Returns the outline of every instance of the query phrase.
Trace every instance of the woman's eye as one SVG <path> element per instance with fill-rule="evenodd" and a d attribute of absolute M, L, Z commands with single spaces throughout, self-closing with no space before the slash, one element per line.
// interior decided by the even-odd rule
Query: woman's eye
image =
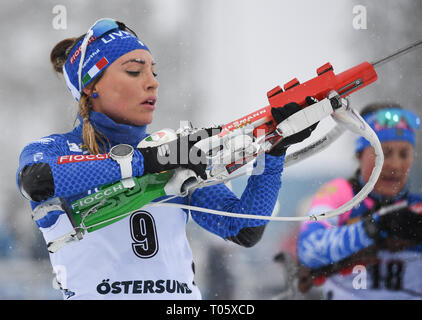
<path fill-rule="evenodd" d="M 389 149 L 383 149 L 383 153 L 385 158 L 387 158 L 391 156 L 392 154 L 392 150 L 388 148 Z"/>
<path fill-rule="evenodd" d="M 140 73 L 140 71 L 131 71 L 127 70 L 126 72 L 131 76 L 134 76 L 135 77 L 139 75 Z"/>
<path fill-rule="evenodd" d="M 411 153 L 407 150 L 401 150 L 399 154 L 399 155 L 401 159 L 405 159 L 409 158 L 410 154 Z"/>
<path fill-rule="evenodd" d="M 157 78 L 158 74 L 154 72 L 152 73 L 155 78 L 156 76 Z"/>

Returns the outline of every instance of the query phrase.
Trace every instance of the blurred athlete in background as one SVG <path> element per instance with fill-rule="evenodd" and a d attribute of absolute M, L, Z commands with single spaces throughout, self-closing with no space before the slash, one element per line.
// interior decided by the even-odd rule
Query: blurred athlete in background
<path fill-rule="evenodd" d="M 415 132 L 420 126 L 420 119 L 416 114 L 395 104 L 386 103 L 368 105 L 361 113 L 364 118 L 377 134 L 382 145 L 385 159 L 381 174 L 372 192 L 359 206 L 337 217 L 326 220 L 303 223 L 298 239 L 298 259 L 302 266 L 299 270 L 299 288 L 305 293 L 315 284 L 323 284 L 324 299 L 422 299 L 422 291 L 422 194 L 410 193 L 408 181 L 409 175 L 414 159 Z M 324 185 L 314 196 L 308 215 L 316 215 L 339 207 L 351 199 L 367 182 L 374 166 L 375 155 L 373 149 L 363 137 L 357 139 L 355 152 L 359 161 L 359 168 L 354 176 L 349 179 L 338 178 Z"/>

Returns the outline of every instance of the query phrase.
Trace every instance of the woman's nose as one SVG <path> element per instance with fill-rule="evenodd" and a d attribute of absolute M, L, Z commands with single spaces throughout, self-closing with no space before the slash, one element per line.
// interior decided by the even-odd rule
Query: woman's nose
<path fill-rule="evenodd" d="M 151 74 L 149 75 L 147 80 L 145 84 L 146 90 L 154 90 L 158 88 L 159 84 L 158 80 L 157 79 L 151 71 Z"/>
<path fill-rule="evenodd" d="M 394 154 L 392 155 L 386 159 L 385 158 L 385 162 L 386 168 L 390 169 L 392 172 L 392 173 L 397 170 L 401 167 L 402 161 L 399 156 L 398 154 Z"/>

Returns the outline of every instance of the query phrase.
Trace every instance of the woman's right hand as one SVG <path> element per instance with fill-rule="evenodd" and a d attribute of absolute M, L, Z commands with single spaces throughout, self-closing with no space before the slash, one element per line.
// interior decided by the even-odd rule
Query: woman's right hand
<path fill-rule="evenodd" d="M 181 136 L 176 139 L 158 146 L 154 147 L 138 148 L 144 158 L 144 173 L 158 173 L 164 171 L 175 169 L 180 167 L 193 170 L 196 174 L 204 180 L 206 180 L 207 176 L 205 171 L 207 167 L 207 162 L 206 155 L 199 149 L 194 146 L 198 141 L 219 133 L 221 131 L 221 127 L 215 127 L 217 128 L 201 129 L 192 134 Z"/>
<path fill-rule="evenodd" d="M 414 241 L 420 243 L 422 240 L 422 215 L 412 211 L 408 206 L 382 215 L 376 213 L 363 219 L 366 232 L 372 238 L 377 240 L 385 238 L 390 238 Z"/>

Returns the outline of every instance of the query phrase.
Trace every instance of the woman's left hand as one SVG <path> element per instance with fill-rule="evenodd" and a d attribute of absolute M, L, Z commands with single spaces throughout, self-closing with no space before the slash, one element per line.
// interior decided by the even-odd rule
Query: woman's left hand
<path fill-rule="evenodd" d="M 285 154 L 289 146 L 293 144 L 301 142 L 310 136 L 311 134 L 316 128 L 319 122 L 318 122 L 313 125 L 297 133 L 285 138 L 271 149 L 268 154 L 276 156 L 281 156 Z M 285 120 L 298 111 L 303 110 L 298 104 L 293 102 L 281 107 L 272 107 L 271 111 L 274 121 L 278 124 Z M 306 102 L 309 106 L 317 102 L 318 102 L 315 98 L 311 97 L 307 97 Z"/>

